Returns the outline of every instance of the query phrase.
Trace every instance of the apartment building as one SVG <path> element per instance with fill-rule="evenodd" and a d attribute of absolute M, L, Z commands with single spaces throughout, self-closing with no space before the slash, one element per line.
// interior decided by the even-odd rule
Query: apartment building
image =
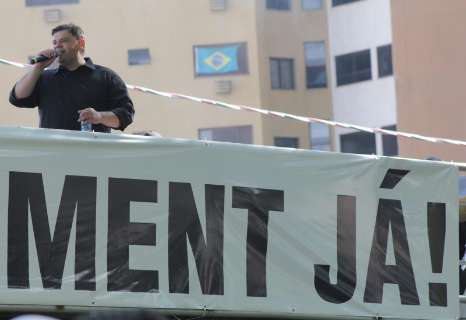
<path fill-rule="evenodd" d="M 439 1 L 433 0 L 392 0 L 391 6 L 393 30 L 394 64 L 396 82 L 398 126 L 401 131 L 414 132 L 428 136 L 441 137 L 466 141 L 466 109 L 464 105 L 466 101 L 465 79 L 466 61 L 466 43 L 464 39 L 466 15 L 466 1 L 460 0 Z M 411 139 L 399 138 L 399 145 L 400 155 L 415 158 L 437 157 L 443 160 L 466 162 L 466 150 L 464 146 L 424 142 Z"/>
<path fill-rule="evenodd" d="M 333 76 L 331 87 L 332 92 L 334 120 L 369 127 L 379 127 L 391 130 L 397 130 L 397 116 L 395 82 L 392 63 L 392 30 L 390 4 L 390 0 L 333 0 L 327 2 L 328 10 L 329 43 L 331 58 L 330 69 Z M 335 135 L 336 150 L 345 152 L 386 155 L 392 156 L 398 154 L 398 150 L 396 137 L 384 135 L 376 135 L 371 133 L 349 129 L 337 128 Z"/>
<path fill-rule="evenodd" d="M 332 82 L 329 68 L 327 10 L 324 0 L 189 0 L 137 0 L 24 0 L 18 1 L 1 1 L 0 6 L 0 19 L 3 30 L 15 30 L 4 35 L 0 58 L 23 62 L 31 55 L 51 45 L 50 29 L 59 24 L 73 22 L 83 27 L 87 41 L 86 53 L 94 62 L 115 69 L 127 83 L 159 90 L 224 101 L 230 103 L 264 108 L 307 116 L 332 119 L 332 96 L 330 86 Z M 252 112 L 240 112 L 188 101 L 167 98 L 130 91 L 136 107 L 135 122 L 127 129 L 128 133 L 152 130 L 166 137 L 214 140 L 328 150 L 332 150 L 331 129 L 321 125 L 313 125 Z M 21 110 L 8 106 L 7 96 L 14 82 L 23 74 L 25 70 L 1 66 L 0 92 L 5 98 L 0 113 L 1 125 L 37 126 L 37 110 Z"/>
<path fill-rule="evenodd" d="M 327 0 L 331 85 L 334 120 L 370 127 L 377 127 L 419 134 L 426 136 L 466 140 L 466 128 L 464 124 L 466 113 L 463 103 L 466 99 L 463 81 L 466 64 L 466 46 L 463 40 L 466 2 L 461 0 L 442 1 L 432 0 Z M 339 128 L 335 131 L 334 142 L 336 151 L 388 155 L 398 155 L 404 157 L 424 159 L 434 157 L 444 160 L 466 162 L 466 154 L 463 146 L 435 143 L 400 137 L 389 136 Z"/>

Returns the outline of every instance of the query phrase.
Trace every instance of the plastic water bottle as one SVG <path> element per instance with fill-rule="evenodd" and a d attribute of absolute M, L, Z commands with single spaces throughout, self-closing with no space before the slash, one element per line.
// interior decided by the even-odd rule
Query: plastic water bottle
<path fill-rule="evenodd" d="M 81 131 L 91 132 L 93 131 L 92 124 L 89 122 L 85 121 L 81 121 Z"/>

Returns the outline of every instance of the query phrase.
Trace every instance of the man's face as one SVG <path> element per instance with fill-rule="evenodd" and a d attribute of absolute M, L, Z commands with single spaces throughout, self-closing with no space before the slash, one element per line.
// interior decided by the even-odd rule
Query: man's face
<path fill-rule="evenodd" d="M 53 48 L 60 51 L 58 59 L 60 64 L 66 64 L 76 60 L 80 51 L 80 49 L 84 49 L 84 38 L 76 39 L 72 34 L 65 30 L 54 33 L 52 38 L 53 44 Z"/>

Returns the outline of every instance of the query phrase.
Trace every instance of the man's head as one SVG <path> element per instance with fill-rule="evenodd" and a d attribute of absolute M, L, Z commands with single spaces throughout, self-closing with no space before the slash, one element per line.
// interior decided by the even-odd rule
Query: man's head
<path fill-rule="evenodd" d="M 63 24 L 56 27 L 52 30 L 52 34 L 53 48 L 60 52 L 59 57 L 59 63 L 66 66 L 74 63 L 78 59 L 84 55 L 85 47 L 85 42 L 84 33 L 82 29 L 78 26 L 74 24 L 70 23 L 71 24 Z"/>

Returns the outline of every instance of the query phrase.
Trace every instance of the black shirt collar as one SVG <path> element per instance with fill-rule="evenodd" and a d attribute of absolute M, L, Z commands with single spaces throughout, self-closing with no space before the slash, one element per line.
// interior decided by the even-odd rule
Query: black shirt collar
<path fill-rule="evenodd" d="M 76 71 L 80 69 L 85 68 L 92 70 L 95 70 L 96 68 L 91 58 L 86 57 L 85 60 L 85 64 L 79 67 L 75 70 L 73 71 Z M 56 69 L 55 74 L 57 74 L 61 72 L 71 72 L 65 68 L 61 65 L 58 65 L 60 66 Z"/>

